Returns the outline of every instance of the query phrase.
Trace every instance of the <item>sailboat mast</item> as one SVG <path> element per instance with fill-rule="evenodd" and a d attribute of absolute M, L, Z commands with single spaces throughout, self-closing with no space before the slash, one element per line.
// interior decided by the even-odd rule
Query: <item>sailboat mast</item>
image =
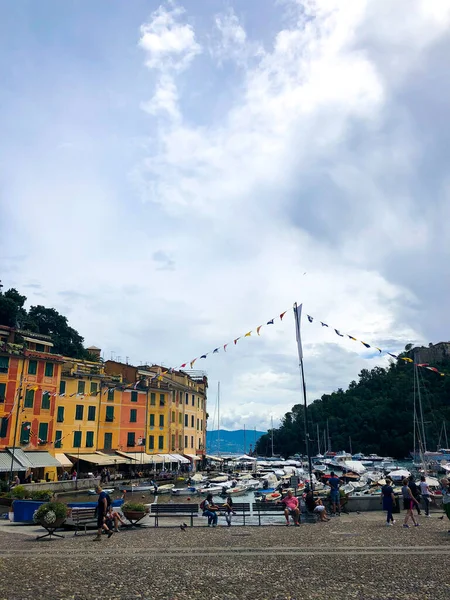
<path fill-rule="evenodd" d="M 320 449 L 320 437 L 319 426 L 318 424 L 316 425 L 317 431 L 317 438 L 318 448 L 318 452 L 319 456 L 321 454 Z"/>
<path fill-rule="evenodd" d="M 329 428 L 329 422 L 327 418 L 327 450 L 330 451 L 331 447 L 330 441 Z"/>
<path fill-rule="evenodd" d="M 218 419 L 217 424 L 218 422 L 218 431 L 217 444 L 218 454 L 220 457 L 220 380 L 218 383 L 217 405 L 217 409 Z"/>
<path fill-rule="evenodd" d="M 244 423 L 244 454 L 246 454 L 246 427 Z"/>
<path fill-rule="evenodd" d="M 271 455 L 273 458 L 274 454 L 274 443 L 273 426 L 273 415 L 271 418 Z"/>
<path fill-rule="evenodd" d="M 421 398 L 421 394 L 418 375 L 418 369 L 416 364 L 415 366 L 416 375 L 417 381 L 417 390 L 419 405 L 421 422 L 422 434 L 422 440 L 424 451 L 425 452 L 427 452 L 427 446 L 425 430 L 424 424 L 423 411 Z"/>
<path fill-rule="evenodd" d="M 445 420 L 443 424 L 444 426 L 444 434 L 446 446 L 446 448 L 447 450 L 449 446 L 448 445 L 447 433 Z"/>

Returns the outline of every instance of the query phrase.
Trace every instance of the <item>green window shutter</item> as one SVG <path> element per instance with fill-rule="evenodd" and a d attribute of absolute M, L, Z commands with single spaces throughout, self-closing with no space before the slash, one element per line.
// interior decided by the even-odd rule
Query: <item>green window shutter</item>
<path fill-rule="evenodd" d="M 77 393 L 80 394 L 84 394 L 85 392 L 85 382 L 83 381 L 78 381 L 78 386 Z"/>
<path fill-rule="evenodd" d="M 64 422 L 64 406 L 58 406 L 57 411 L 57 422 Z"/>
<path fill-rule="evenodd" d="M 55 437 L 54 448 L 61 448 L 62 446 L 62 432 L 61 430 L 57 430 L 55 434 Z"/>
<path fill-rule="evenodd" d="M 175 451 L 175 434 L 172 434 L 171 437 L 171 447 L 172 451 Z"/>
<path fill-rule="evenodd" d="M 84 406 L 82 405 L 76 405 L 75 418 L 75 420 L 82 420 L 83 418 Z"/>
<path fill-rule="evenodd" d="M 159 436 L 158 441 L 158 449 L 162 450 L 164 447 L 164 436 Z"/>
<path fill-rule="evenodd" d="M 59 392 L 60 396 L 61 394 L 65 394 L 66 390 L 66 381 L 61 380 L 60 383 Z"/>
<path fill-rule="evenodd" d="M 53 377 L 54 373 L 54 364 L 52 363 L 46 363 L 45 366 L 45 377 Z"/>
<path fill-rule="evenodd" d="M 135 446 L 135 433 L 133 432 L 128 432 L 127 437 L 127 445 L 128 447 L 132 447 Z"/>
<path fill-rule="evenodd" d="M 29 443 L 31 432 L 31 422 L 23 422 L 21 426 L 20 443 L 21 445 L 25 445 Z"/>
<path fill-rule="evenodd" d="M 192 406 L 195 406 L 195 396 L 193 393 L 192 398 Z"/>
<path fill-rule="evenodd" d="M 131 401 L 133 402 L 137 402 L 138 400 L 138 392 L 136 391 L 132 391 L 131 394 Z"/>
<path fill-rule="evenodd" d="M 164 415 L 159 415 L 159 425 L 160 427 L 164 427 Z"/>
<path fill-rule="evenodd" d="M 28 369 L 28 374 L 32 375 L 36 375 L 37 371 L 37 361 L 35 360 L 29 360 Z"/>
<path fill-rule="evenodd" d="M 185 398 L 185 403 L 187 406 L 188 402 L 189 396 L 187 392 L 186 391 Z"/>
<path fill-rule="evenodd" d="M 107 398 L 108 401 L 114 401 L 114 389 L 108 389 Z"/>
<path fill-rule="evenodd" d="M 48 442 L 48 423 L 41 423 L 39 424 L 38 435 L 38 443 Z"/>
<path fill-rule="evenodd" d="M 106 409 L 106 416 L 105 421 L 108 422 L 113 422 L 114 420 L 114 406 L 107 406 Z"/>
<path fill-rule="evenodd" d="M 182 416 L 183 416 L 181 412 L 180 412 L 178 416 L 178 421 L 181 426 L 182 424 Z"/>
<path fill-rule="evenodd" d="M 76 431 L 74 432 L 73 443 L 73 447 L 77 448 L 81 447 L 81 440 L 82 432 L 80 431 Z"/>
<path fill-rule="evenodd" d="M 24 404 L 24 408 L 33 408 L 34 402 L 34 400 L 35 390 L 30 389 L 26 391 L 25 396 Z"/>
<path fill-rule="evenodd" d="M 137 410 L 135 409 L 130 409 L 130 422 L 136 422 L 137 420 Z"/>
<path fill-rule="evenodd" d="M 87 431 L 86 434 L 86 447 L 92 448 L 94 445 L 94 432 L 92 431 Z"/>
<path fill-rule="evenodd" d="M 6 383 L 0 383 L 0 403 L 2 403 L 5 401 L 6 395 Z"/>
<path fill-rule="evenodd" d="M 112 449 L 112 433 L 105 433 L 104 436 L 104 449 L 108 449 L 108 450 Z"/>
<path fill-rule="evenodd" d="M 90 394 L 96 394 L 97 392 L 98 384 L 95 382 L 91 382 L 90 385 Z"/>
<path fill-rule="evenodd" d="M 194 415 L 191 415 L 191 426 L 193 429 L 195 422 Z"/>
<path fill-rule="evenodd" d="M 150 420 L 149 424 L 150 426 L 154 426 L 155 424 L 155 416 L 152 412 L 152 414 L 150 414 Z"/>
<path fill-rule="evenodd" d="M 156 404 L 156 395 L 155 393 L 151 393 L 150 396 L 150 404 L 153 406 L 157 405 Z"/>
<path fill-rule="evenodd" d="M 149 449 L 153 450 L 154 448 L 154 437 L 155 436 L 151 435 L 149 437 Z"/>
<path fill-rule="evenodd" d="M 7 436 L 8 426 L 8 419 L 7 417 L 3 417 L 0 421 L 0 438 L 3 438 Z"/>
<path fill-rule="evenodd" d="M 89 406 L 88 409 L 88 415 L 87 420 L 90 421 L 95 421 L 96 415 L 96 407 L 94 406 Z"/>
<path fill-rule="evenodd" d="M 160 406 L 164 406 L 165 404 L 165 396 L 164 394 L 160 394 L 160 403 L 159 401 Z"/>
<path fill-rule="evenodd" d="M 43 409 L 50 409 L 50 393 L 48 392 L 43 392 L 42 396 L 41 407 Z"/>
<path fill-rule="evenodd" d="M 9 357 L 1 356 L 0 357 L 0 373 L 8 373 L 9 365 Z"/>
<path fill-rule="evenodd" d="M 181 449 L 182 449 L 182 437 L 183 436 L 179 435 L 178 440 L 178 448 Z"/>
<path fill-rule="evenodd" d="M 184 424 L 186 428 L 188 425 L 188 416 L 189 415 L 185 414 L 184 419 L 185 423 Z"/>

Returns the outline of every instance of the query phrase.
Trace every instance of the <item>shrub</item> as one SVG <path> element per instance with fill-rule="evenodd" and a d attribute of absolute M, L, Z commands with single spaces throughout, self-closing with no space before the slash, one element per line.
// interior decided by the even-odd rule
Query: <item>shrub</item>
<path fill-rule="evenodd" d="M 41 501 L 47 501 L 47 502 L 51 500 L 53 493 L 51 490 L 36 490 L 31 492 L 30 496 L 32 500 Z"/>
<path fill-rule="evenodd" d="M 25 499 L 29 497 L 29 491 L 22 485 L 17 485 L 12 489 L 11 493 L 13 498 L 21 500 Z"/>
<path fill-rule="evenodd" d="M 7 482 L 2 480 L 0 480 L 0 493 L 4 493 L 9 491 L 9 487 Z"/>
<path fill-rule="evenodd" d="M 122 505 L 122 511 L 123 511 L 147 512 L 147 507 L 143 504 L 141 503 L 127 502 Z"/>
<path fill-rule="evenodd" d="M 39 522 L 43 521 L 50 525 L 60 519 L 66 518 L 68 513 L 68 508 L 66 504 L 59 502 L 49 502 L 42 505 L 34 512 L 33 518 L 35 522 Z"/>

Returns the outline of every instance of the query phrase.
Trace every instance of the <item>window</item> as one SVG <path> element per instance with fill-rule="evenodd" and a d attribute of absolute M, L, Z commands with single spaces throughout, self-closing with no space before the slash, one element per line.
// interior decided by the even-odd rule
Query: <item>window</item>
<path fill-rule="evenodd" d="M 43 409 L 50 409 L 50 393 L 46 391 L 47 392 L 43 392 L 42 396 L 41 407 Z"/>
<path fill-rule="evenodd" d="M 199 430 L 199 419 L 197 419 L 196 424 L 196 429 Z"/>
<path fill-rule="evenodd" d="M 0 421 L 0 438 L 3 438 L 7 436 L 8 424 L 8 419 L 7 417 L 3 417 Z"/>
<path fill-rule="evenodd" d="M 95 382 L 91 382 L 90 385 L 90 394 L 92 395 L 96 395 L 97 393 L 98 384 Z"/>
<path fill-rule="evenodd" d="M 128 447 L 132 447 L 135 446 L 135 433 L 133 432 L 128 432 L 127 437 L 127 445 Z"/>
<path fill-rule="evenodd" d="M 9 357 L 0 356 L 0 373 L 6 373 L 8 372 L 9 364 Z"/>
<path fill-rule="evenodd" d="M 178 415 L 178 421 L 181 426 L 182 424 L 182 418 L 183 416 L 181 412 Z"/>
<path fill-rule="evenodd" d="M 198 449 L 201 449 L 202 443 L 201 445 L 201 440 L 199 437 L 198 444 Z"/>
<path fill-rule="evenodd" d="M 64 406 L 58 406 L 57 411 L 57 422 L 64 422 Z"/>
<path fill-rule="evenodd" d="M 150 419 L 149 424 L 150 426 L 154 426 L 155 424 L 155 416 L 154 414 L 150 414 Z"/>
<path fill-rule="evenodd" d="M 137 420 L 137 410 L 135 409 L 130 409 L 130 422 L 136 422 Z"/>
<path fill-rule="evenodd" d="M 35 391 L 36 390 L 30 389 L 26 391 L 25 396 L 24 404 L 24 408 L 33 408 Z"/>
<path fill-rule="evenodd" d="M 75 416 L 75 420 L 82 420 L 83 418 L 84 406 L 82 405 L 76 405 Z"/>
<path fill-rule="evenodd" d="M 160 427 L 164 427 L 164 415 L 159 415 L 159 425 Z"/>
<path fill-rule="evenodd" d="M 149 449 L 152 450 L 154 449 L 154 437 L 155 436 L 151 435 L 149 437 Z"/>
<path fill-rule="evenodd" d="M 179 440 L 178 438 L 179 446 L 178 444 L 179 449 L 182 449 L 182 437 L 183 436 L 179 435 Z"/>
<path fill-rule="evenodd" d="M 6 384 L 4 383 L 0 383 L 0 403 L 2 403 L 5 401 L 6 393 Z"/>
<path fill-rule="evenodd" d="M 44 352 L 45 351 L 45 347 L 44 344 L 37 343 L 36 346 L 36 351 L 40 352 Z"/>
<path fill-rule="evenodd" d="M 185 441 L 184 448 L 187 448 L 188 446 L 188 438 L 189 437 L 185 436 L 184 441 Z"/>
<path fill-rule="evenodd" d="M 31 375 L 36 375 L 37 371 L 37 360 L 29 360 L 28 369 L 28 374 Z"/>
<path fill-rule="evenodd" d="M 63 434 L 61 430 L 57 430 L 55 434 L 55 437 L 54 448 L 61 448 L 62 446 L 62 438 Z"/>
<path fill-rule="evenodd" d="M 41 423 L 39 424 L 38 433 L 38 442 L 39 444 L 48 442 L 47 441 L 48 435 L 48 423 Z"/>
<path fill-rule="evenodd" d="M 77 393 L 80 394 L 84 394 L 85 392 L 85 382 L 83 381 L 78 381 L 78 386 Z"/>
<path fill-rule="evenodd" d="M 194 448 L 194 438 L 195 437 L 191 436 L 191 448 Z"/>
<path fill-rule="evenodd" d="M 45 371 L 44 373 L 45 377 L 53 377 L 54 375 L 54 364 L 52 363 L 45 363 Z"/>
<path fill-rule="evenodd" d="M 192 406 L 195 406 L 195 396 L 196 395 L 192 394 Z"/>
<path fill-rule="evenodd" d="M 171 437 L 171 447 L 172 451 L 175 451 L 175 434 L 172 434 Z"/>
<path fill-rule="evenodd" d="M 186 428 L 188 425 L 188 418 L 189 418 L 187 414 L 185 414 L 184 419 L 185 423 L 184 424 Z"/>
<path fill-rule="evenodd" d="M 21 427 L 20 444 L 22 445 L 29 444 L 30 439 L 31 427 L 31 423 L 29 422 L 23 422 Z"/>
<path fill-rule="evenodd" d="M 160 406 L 164 406 L 165 404 L 165 394 L 160 394 L 160 398 L 159 403 Z"/>
<path fill-rule="evenodd" d="M 86 434 L 86 447 L 90 447 L 90 448 L 94 447 L 94 432 L 92 431 L 87 431 Z"/>
<path fill-rule="evenodd" d="M 112 433 L 105 433 L 104 436 L 104 449 L 107 450 L 112 449 Z"/>
<path fill-rule="evenodd" d="M 186 391 L 185 398 L 185 404 L 187 405 L 189 401 L 189 396 L 187 392 Z"/>
<path fill-rule="evenodd" d="M 197 407 L 199 410 L 200 406 L 200 398 L 197 398 Z"/>
<path fill-rule="evenodd" d="M 59 394 L 61 395 L 65 394 L 66 390 L 66 382 L 62 380 L 60 381 Z"/>
<path fill-rule="evenodd" d="M 132 391 L 131 394 L 131 401 L 133 402 L 137 402 L 138 400 L 138 392 L 136 391 Z"/>
<path fill-rule="evenodd" d="M 74 432 L 73 441 L 73 447 L 76 448 L 80 448 L 81 446 L 81 440 L 82 432 L 80 431 L 76 431 Z"/>
<path fill-rule="evenodd" d="M 113 422 L 114 420 L 114 406 L 107 406 L 106 408 L 106 412 L 105 421 L 108 422 Z"/>
<path fill-rule="evenodd" d="M 195 420 L 194 415 L 191 415 L 191 427 L 194 428 L 195 422 Z"/>
<path fill-rule="evenodd" d="M 89 406 L 88 409 L 88 415 L 87 420 L 90 421 L 95 421 L 96 417 L 96 406 Z"/>
<path fill-rule="evenodd" d="M 164 449 L 164 436 L 159 436 L 158 439 L 158 449 L 160 450 Z"/>
<path fill-rule="evenodd" d="M 156 395 L 155 393 L 151 393 L 150 396 L 150 404 L 153 406 L 157 405 L 156 404 Z"/>
<path fill-rule="evenodd" d="M 200 420 L 200 428 L 202 432 L 203 430 L 203 420 Z"/>
<path fill-rule="evenodd" d="M 107 401 L 114 401 L 114 390 L 115 389 L 111 388 L 109 389 L 108 390 L 107 397 Z"/>
<path fill-rule="evenodd" d="M 172 411 L 171 416 L 171 422 L 174 423 L 175 423 L 176 419 L 175 418 L 175 411 Z"/>

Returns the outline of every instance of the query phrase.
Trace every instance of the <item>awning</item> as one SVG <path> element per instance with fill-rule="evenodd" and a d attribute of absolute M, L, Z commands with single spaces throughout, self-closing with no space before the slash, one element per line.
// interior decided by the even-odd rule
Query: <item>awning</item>
<path fill-rule="evenodd" d="M 31 468 L 55 467 L 59 467 L 61 466 L 58 460 L 48 452 L 44 451 L 31 451 L 29 452 L 25 452 L 27 458 L 31 464 Z"/>
<path fill-rule="evenodd" d="M 15 447 L 14 452 L 14 459 L 22 466 L 21 470 L 26 470 L 32 467 L 32 465 L 30 461 L 27 457 L 24 451 L 20 448 Z M 7 448 L 7 452 L 12 456 L 13 448 Z"/>
<path fill-rule="evenodd" d="M 196 461 L 201 461 L 202 459 L 202 457 L 190 454 L 185 453 L 185 456 L 189 459 L 195 462 Z"/>
<path fill-rule="evenodd" d="M 76 462 L 78 461 L 78 458 L 83 461 L 99 466 L 113 466 L 116 464 L 124 464 L 128 461 L 125 458 L 118 456 L 114 458 L 107 455 L 102 455 L 94 453 L 92 454 L 82 454 L 68 454 L 69 457 Z"/>
<path fill-rule="evenodd" d="M 128 453 L 120 451 L 116 451 L 117 454 L 127 459 L 127 464 L 139 465 L 142 464 L 151 464 L 156 461 L 153 461 L 153 455 L 149 455 L 143 452 L 133 453 Z"/>
<path fill-rule="evenodd" d="M 74 465 L 64 453 L 55 453 L 55 457 L 59 462 L 61 467 L 71 467 Z"/>
<path fill-rule="evenodd" d="M 207 458 L 207 459 L 219 462 L 223 462 L 224 459 L 220 457 L 211 455 L 206 455 L 205 458 Z"/>
<path fill-rule="evenodd" d="M 170 456 L 172 457 L 173 461 L 178 462 L 183 464 L 187 464 L 189 463 L 189 459 L 179 454 L 171 454 Z"/>
<path fill-rule="evenodd" d="M 6 451 L 2 451 L 0 454 L 0 472 L 9 472 L 11 469 L 11 463 L 12 455 Z M 17 473 L 19 471 L 24 471 L 27 469 L 14 459 L 13 464 L 13 473 Z"/>

